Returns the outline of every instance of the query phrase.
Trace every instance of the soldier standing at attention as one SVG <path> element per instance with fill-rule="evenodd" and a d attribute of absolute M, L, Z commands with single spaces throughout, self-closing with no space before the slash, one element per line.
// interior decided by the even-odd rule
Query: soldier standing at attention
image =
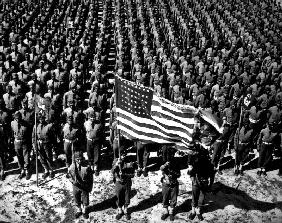
<path fill-rule="evenodd" d="M 174 156 L 175 150 L 171 148 L 170 147 L 169 152 L 168 159 L 166 163 L 160 167 L 163 176 L 161 180 L 162 184 L 163 208 L 164 206 L 165 212 L 161 217 L 162 220 L 165 220 L 168 216 L 170 217 L 170 221 L 174 221 L 174 210 L 175 208 L 177 203 L 177 199 L 179 191 L 179 183 L 177 179 L 180 177 L 181 173 L 180 174 L 180 169 L 177 165 L 176 161 L 174 160 Z"/>
<path fill-rule="evenodd" d="M 131 162 L 125 162 L 125 158 L 122 154 L 120 158 L 114 160 L 113 165 L 112 172 L 113 176 L 113 180 L 115 184 L 115 191 L 117 198 L 118 214 L 116 215 L 116 219 L 119 220 L 121 219 L 123 215 L 125 215 L 127 220 L 131 219 L 130 213 L 128 213 L 128 207 L 130 203 L 130 195 L 132 183 L 132 179 L 130 179 L 134 177 L 134 172 L 136 168 L 136 167 L 135 163 Z"/>
<path fill-rule="evenodd" d="M 0 148 L 0 181 L 4 180 L 5 178 L 5 165 L 6 167 L 5 153 L 6 153 L 8 148 L 7 137 L 5 133 L 3 125 L 0 122 L 0 137 L 1 141 Z"/>
<path fill-rule="evenodd" d="M 67 122 L 64 126 L 63 129 L 64 147 L 64 151 L 66 155 L 66 164 L 68 168 L 68 172 L 69 172 L 69 168 L 72 162 L 72 160 L 73 152 L 79 150 L 79 143 L 80 143 L 82 139 L 80 130 L 75 126 L 73 120 L 73 116 L 71 115 L 70 114 L 67 118 Z M 67 177 L 69 177 L 69 174 L 67 174 Z"/>
<path fill-rule="evenodd" d="M 260 168 L 257 173 L 259 176 L 262 175 L 266 176 L 266 170 L 272 160 L 272 155 L 277 137 L 279 136 L 277 132 L 274 129 L 275 123 L 276 125 L 275 120 L 271 119 L 270 119 L 266 128 L 262 129 L 260 132 L 257 143 L 257 150 L 259 151 L 258 168 Z"/>
<path fill-rule="evenodd" d="M 89 118 L 84 124 L 85 129 L 86 133 L 87 147 L 87 153 L 90 164 L 92 169 L 96 176 L 100 175 L 99 174 L 99 169 L 100 155 L 102 146 L 104 130 L 103 132 L 103 125 L 95 117 L 99 116 L 99 114 L 95 115 L 95 114 L 94 110 L 89 110 L 88 116 Z"/>
<path fill-rule="evenodd" d="M 138 167 L 137 174 L 138 178 L 143 172 L 144 177 L 146 177 L 148 176 L 147 163 L 149 158 L 150 152 L 149 153 L 148 148 L 149 144 L 145 144 L 140 141 L 138 141 L 136 142 L 137 152 L 137 161 Z"/>
<path fill-rule="evenodd" d="M 246 121 L 240 129 L 238 128 L 235 135 L 235 139 L 234 144 L 236 155 L 235 161 L 234 174 L 236 175 L 240 174 L 243 175 L 243 172 L 242 168 L 245 161 L 248 156 L 249 153 L 251 148 L 251 144 L 253 136 L 254 131 L 253 130 L 253 124 L 247 122 Z"/>
<path fill-rule="evenodd" d="M 93 177 L 91 169 L 87 163 L 83 160 L 83 153 L 80 151 L 76 151 L 73 157 L 73 161 L 69 169 L 70 180 L 73 186 L 73 194 L 76 206 L 77 206 L 77 211 L 75 215 L 76 218 L 79 218 L 82 214 L 85 219 L 89 218 L 89 212 L 88 208 L 89 204 L 89 194 L 92 190 L 93 184 Z"/>
<path fill-rule="evenodd" d="M 200 221 L 204 220 L 201 211 L 201 206 L 203 205 L 206 193 L 211 187 L 214 181 L 214 168 L 211 162 L 208 151 L 199 145 L 191 142 L 191 146 L 194 151 L 191 155 L 188 156 L 188 169 L 187 173 L 190 175 L 192 183 L 192 210 L 189 216 L 189 219 L 192 220 L 197 216 Z"/>
<path fill-rule="evenodd" d="M 52 125 L 48 124 L 47 120 L 46 122 L 46 117 L 44 113 L 40 113 L 39 116 L 39 123 L 36 129 L 36 134 L 35 131 L 35 127 L 33 130 L 32 143 L 35 148 L 35 143 L 37 143 L 37 150 L 39 153 L 40 160 L 45 172 L 44 173 L 42 177 L 44 179 L 46 179 L 49 175 L 51 179 L 52 178 L 54 177 L 53 167 L 53 163 L 52 148 L 53 144 L 56 143 L 56 139 Z M 35 139 L 35 133 L 36 135 L 36 142 Z"/>
<path fill-rule="evenodd" d="M 26 125 L 25 122 L 23 122 L 21 113 L 17 111 L 15 114 L 15 120 L 11 122 L 11 128 L 13 133 L 14 139 L 14 147 L 17 155 L 19 168 L 20 168 L 21 172 L 18 178 L 21 179 L 26 176 L 27 181 L 28 180 L 30 179 L 32 174 L 30 170 L 30 148 L 28 148 L 28 144 L 27 140 L 29 135 L 29 129 Z"/>

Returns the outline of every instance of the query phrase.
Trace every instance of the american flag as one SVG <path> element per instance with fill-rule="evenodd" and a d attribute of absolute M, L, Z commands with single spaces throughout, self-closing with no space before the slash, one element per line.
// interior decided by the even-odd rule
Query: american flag
<path fill-rule="evenodd" d="M 191 106 L 175 104 L 163 98 L 159 97 L 154 94 L 153 90 L 147 87 L 141 86 L 116 76 L 115 79 L 116 91 L 116 105 L 118 128 L 121 132 L 121 134 L 130 139 L 137 139 L 147 143 L 170 143 L 175 144 L 179 147 L 185 148 L 188 143 L 192 140 L 192 135 L 195 122 L 195 115 L 198 110 Z"/>

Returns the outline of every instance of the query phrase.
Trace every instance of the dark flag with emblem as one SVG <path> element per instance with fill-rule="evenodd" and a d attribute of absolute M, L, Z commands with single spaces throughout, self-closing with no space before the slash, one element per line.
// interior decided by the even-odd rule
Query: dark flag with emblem
<path fill-rule="evenodd" d="M 171 143 L 176 144 L 178 149 L 185 149 L 187 144 L 192 140 L 192 135 L 195 123 L 195 116 L 198 112 L 198 110 L 191 106 L 175 104 L 163 98 L 156 96 L 150 88 L 141 86 L 115 76 L 116 90 L 116 100 L 118 127 L 121 131 L 121 134 L 130 139 L 137 139 L 147 143 Z"/>

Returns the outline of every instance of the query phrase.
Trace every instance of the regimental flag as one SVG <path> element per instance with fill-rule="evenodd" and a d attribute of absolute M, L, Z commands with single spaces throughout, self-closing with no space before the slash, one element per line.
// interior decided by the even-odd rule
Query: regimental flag
<path fill-rule="evenodd" d="M 116 107 L 118 127 L 121 131 L 121 134 L 130 139 L 135 139 L 140 140 L 146 143 L 170 143 L 178 145 L 178 148 L 183 149 L 192 139 L 192 135 L 195 122 L 195 115 L 197 114 L 198 110 L 191 106 L 175 104 L 163 98 L 156 96 L 150 88 L 141 86 L 116 76 L 115 78 L 116 100 Z"/>

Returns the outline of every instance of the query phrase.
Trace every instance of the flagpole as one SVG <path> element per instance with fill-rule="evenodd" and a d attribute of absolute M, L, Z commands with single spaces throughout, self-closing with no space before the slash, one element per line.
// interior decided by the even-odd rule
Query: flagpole
<path fill-rule="evenodd" d="M 238 146 L 239 142 L 239 136 L 241 125 L 242 119 L 243 107 L 241 104 L 240 113 L 239 122 L 237 132 L 238 130 L 238 133 L 236 139 L 235 138 L 237 146 Z M 236 167 L 236 162 L 237 162 L 236 158 L 236 154 L 235 155 L 235 164 L 234 164 Z M 234 152 L 236 153 L 236 151 Z"/>
<path fill-rule="evenodd" d="M 118 148 L 119 158 L 121 158 L 120 143 L 120 130 L 118 128 L 119 123 L 118 118 L 117 118 L 117 127 L 118 141 Z M 114 88 L 115 98 L 115 102 L 117 106 L 117 97 L 118 96 L 117 92 L 118 94 L 116 84 L 115 82 Z M 117 116 L 118 117 L 118 113 L 116 110 L 116 118 Z M 117 81 L 117 78 L 116 79 Z"/>

